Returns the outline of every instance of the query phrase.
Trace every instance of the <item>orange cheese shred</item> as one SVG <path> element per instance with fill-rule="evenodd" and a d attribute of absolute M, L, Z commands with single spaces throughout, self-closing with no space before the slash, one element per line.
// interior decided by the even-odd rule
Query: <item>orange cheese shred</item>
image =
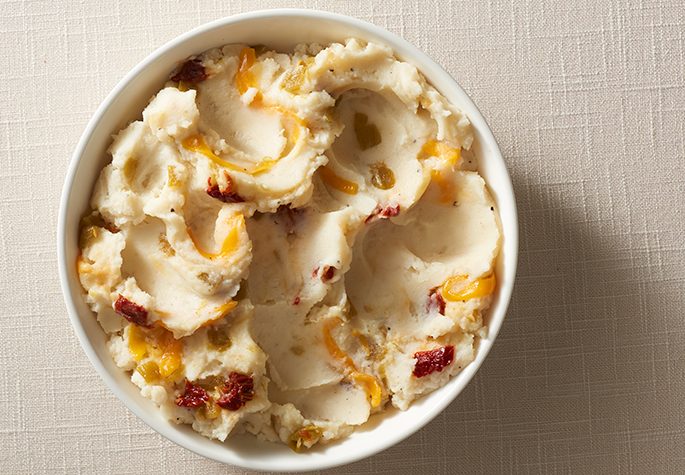
<path fill-rule="evenodd" d="M 227 223 L 231 229 L 225 238 L 219 253 L 209 253 L 200 249 L 195 238 L 194 237 L 190 228 L 187 228 L 188 233 L 198 252 L 207 259 L 212 260 L 227 258 L 238 247 L 240 238 L 239 233 L 240 229 L 244 229 L 245 225 L 243 214 L 239 214 L 228 218 Z"/>
<path fill-rule="evenodd" d="M 342 323 L 341 319 L 337 318 L 323 326 L 323 331 L 324 341 L 329 352 L 344 368 L 346 377 L 351 380 L 359 387 L 363 388 L 371 398 L 371 406 L 376 407 L 381 403 L 382 390 L 378 380 L 373 376 L 357 371 L 352 359 L 342 351 L 330 333 L 330 329 L 336 325 Z"/>
<path fill-rule="evenodd" d="M 319 173 L 321 178 L 324 183 L 333 188 L 337 190 L 345 193 L 351 195 L 357 194 L 358 190 L 358 186 L 357 184 L 344 179 L 335 174 L 330 168 L 326 167 L 321 167 Z"/>
<path fill-rule="evenodd" d="M 475 280 L 468 285 L 463 285 L 468 277 L 463 275 L 449 278 L 443 285 L 441 294 L 446 300 L 455 302 L 468 300 L 489 295 L 494 292 L 496 285 L 496 279 L 494 273 L 486 277 Z"/>

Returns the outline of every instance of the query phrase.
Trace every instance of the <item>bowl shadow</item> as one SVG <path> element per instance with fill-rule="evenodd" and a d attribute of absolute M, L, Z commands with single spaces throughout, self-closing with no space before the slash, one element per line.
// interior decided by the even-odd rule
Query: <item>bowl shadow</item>
<path fill-rule="evenodd" d="M 674 462 L 682 469 L 685 440 L 671 435 L 682 433 L 684 417 L 680 392 L 671 387 L 674 377 L 683 379 L 683 338 L 668 329 L 682 326 L 682 312 L 673 311 L 683 305 L 682 289 L 676 280 L 654 282 L 649 269 L 666 256 L 653 256 L 655 235 L 618 233 L 601 221 L 590 221 L 582 208 L 569 206 L 562 194 L 512 173 L 520 224 L 519 259 L 515 288 L 505 320 L 488 358 L 462 393 L 435 419 L 416 434 L 372 458 L 350 465 L 343 473 L 489 473 L 617 473 L 628 467 L 638 473 L 674 473 Z"/>

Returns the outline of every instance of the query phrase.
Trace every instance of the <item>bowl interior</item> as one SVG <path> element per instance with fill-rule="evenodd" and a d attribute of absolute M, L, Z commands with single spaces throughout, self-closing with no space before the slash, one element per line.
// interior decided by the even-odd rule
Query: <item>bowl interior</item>
<path fill-rule="evenodd" d="M 503 320 L 512 291 L 517 259 L 518 231 L 512 186 L 497 144 L 482 116 L 467 95 L 445 71 L 411 44 L 384 30 L 359 20 L 323 12 L 295 10 L 270 10 L 231 17 L 207 24 L 181 36 L 154 52 L 127 75 L 104 101 L 87 127 L 75 152 L 63 190 L 58 231 L 58 249 L 61 280 L 66 303 L 74 328 L 91 362 L 110 388 L 125 405 L 152 428 L 176 443 L 206 457 L 237 466 L 259 470 L 304 471 L 331 467 L 355 461 L 381 451 L 410 435 L 430 421 L 454 399 L 474 375 L 492 345 Z M 116 367 L 105 347 L 105 335 L 92 313 L 83 301 L 75 263 L 78 255 L 78 224 L 85 211 L 99 172 L 112 159 L 106 152 L 112 136 L 132 120 L 139 119 L 150 98 L 162 87 L 168 75 L 179 61 L 210 48 L 230 43 L 263 44 L 280 52 L 291 52 L 296 44 L 306 42 L 328 43 L 343 40 L 350 37 L 382 43 L 392 47 L 400 59 L 413 63 L 445 97 L 464 111 L 473 123 L 475 135 L 474 152 L 480 162 L 480 169 L 499 208 L 503 227 L 502 250 L 495 266 L 499 284 L 494 303 L 485 318 L 490 330 L 488 338 L 478 341 L 476 360 L 446 386 L 417 401 L 406 411 L 389 410 L 381 415 L 376 415 L 349 438 L 324 446 L 319 446 L 305 454 L 295 454 L 286 446 L 256 441 L 252 436 L 236 436 L 223 443 L 206 439 L 187 426 L 177 426 L 161 418 L 154 404 L 140 395 L 139 389 L 130 382 L 129 376 Z"/>

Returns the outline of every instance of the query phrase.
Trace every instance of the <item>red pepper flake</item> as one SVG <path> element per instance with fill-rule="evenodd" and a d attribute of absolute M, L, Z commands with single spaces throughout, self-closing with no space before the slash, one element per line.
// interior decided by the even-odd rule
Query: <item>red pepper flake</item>
<path fill-rule="evenodd" d="M 300 296 L 296 297 L 293 303 L 293 305 L 298 305 L 300 302 L 300 297 L 298 297 Z"/>
<path fill-rule="evenodd" d="M 426 305 L 426 309 L 428 313 L 435 311 L 439 312 L 441 315 L 445 315 L 446 302 L 440 292 L 438 291 L 439 287 L 435 287 L 437 288 L 432 289 L 429 295 L 428 300 Z"/>
<path fill-rule="evenodd" d="M 228 184 L 224 190 L 221 189 L 218 184 L 212 182 L 212 177 L 208 178 L 208 183 L 209 187 L 205 190 L 208 195 L 225 203 L 235 203 L 244 202 L 244 199 L 232 191 L 233 187 L 233 183 L 230 177 L 227 175 Z"/>
<path fill-rule="evenodd" d="M 414 357 L 417 361 L 412 374 L 417 377 L 422 377 L 431 374 L 436 371 L 440 372 L 454 360 L 454 346 L 445 346 L 437 349 L 419 352 L 415 353 Z"/>
<path fill-rule="evenodd" d="M 383 204 L 379 204 L 366 219 L 365 223 L 369 224 L 382 219 L 387 219 L 398 215 L 400 211 L 400 207 L 399 203 L 393 202 Z"/>
<path fill-rule="evenodd" d="M 318 275 L 324 284 L 325 283 L 333 279 L 335 272 L 335 267 L 331 266 L 324 266 L 322 267 L 317 267 L 313 272 L 312 277 L 316 278 Z"/>
<path fill-rule="evenodd" d="M 236 411 L 241 407 L 254 398 L 254 387 L 253 376 L 249 376 L 235 372 L 230 372 L 228 379 L 224 383 L 224 387 L 220 388 L 221 396 L 215 403 L 219 406 L 232 411 Z"/>
<path fill-rule="evenodd" d="M 330 281 L 332 278 L 333 280 L 335 268 L 331 266 L 324 266 L 324 270 L 321 276 L 321 280 L 324 282 Z"/>
<path fill-rule="evenodd" d="M 114 309 L 116 313 L 123 317 L 128 321 L 136 325 L 147 327 L 152 326 L 147 322 L 148 312 L 144 307 L 138 305 L 119 294 L 119 298 L 114 305 Z"/>
<path fill-rule="evenodd" d="M 195 407 L 202 406 L 205 402 L 209 400 L 209 394 L 202 388 L 193 384 L 186 380 L 186 385 L 184 394 L 175 400 L 176 405 L 184 407 Z"/>
<path fill-rule="evenodd" d="M 196 84 L 204 80 L 208 77 L 204 67 L 199 59 L 194 59 L 184 62 L 177 74 L 170 79 L 177 82 L 183 81 L 191 85 Z"/>

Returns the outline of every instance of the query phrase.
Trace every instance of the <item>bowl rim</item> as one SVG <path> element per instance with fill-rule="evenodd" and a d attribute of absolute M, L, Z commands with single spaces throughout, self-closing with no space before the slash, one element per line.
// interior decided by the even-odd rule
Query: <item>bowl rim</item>
<path fill-rule="evenodd" d="M 354 462 L 376 454 L 396 444 L 420 430 L 448 406 L 472 379 L 490 350 L 500 329 L 512 295 L 518 257 L 518 222 L 513 187 L 501 153 L 493 134 L 477 107 L 457 82 L 434 60 L 406 40 L 378 26 L 352 17 L 325 11 L 297 9 L 270 9 L 237 14 L 215 20 L 195 28 L 169 41 L 150 54 L 125 75 L 97 108 L 79 140 L 69 165 L 60 200 L 57 235 L 58 266 L 62 291 L 73 328 L 91 364 L 110 389 L 127 408 L 156 432 L 180 446 L 213 460 L 244 468 L 263 471 L 275 470 L 293 472 L 331 468 Z M 207 444 L 195 443 L 193 437 L 181 436 L 181 432 L 170 431 L 144 410 L 121 388 L 101 361 L 81 322 L 74 301 L 70 284 L 69 266 L 74 264 L 67 262 L 67 218 L 70 207 L 70 192 L 74 186 L 78 168 L 84 156 L 84 152 L 95 131 L 112 104 L 136 78 L 156 61 L 186 42 L 225 27 L 246 21 L 296 17 L 314 20 L 327 20 L 368 32 L 385 44 L 421 60 L 419 65 L 412 61 L 425 74 L 428 69 L 432 79 L 438 77 L 456 93 L 468 110 L 467 114 L 482 142 L 487 145 L 490 159 L 498 161 L 504 173 L 498 183 L 498 193 L 509 198 L 506 202 L 496 201 L 502 217 L 503 241 L 500 254 L 506 249 L 508 256 L 503 278 L 499 278 L 497 314 L 490 325 L 487 341 L 478 348 L 476 359 L 443 388 L 449 387 L 456 377 L 460 382 L 440 396 L 430 408 L 423 410 L 420 418 L 407 430 L 395 432 L 388 437 L 353 453 L 335 457 L 306 457 L 299 453 L 297 463 L 285 464 L 281 461 L 263 460 L 259 457 L 245 458 L 237 454 L 231 456 L 211 450 Z M 435 392 L 420 398 L 425 400 Z"/>

